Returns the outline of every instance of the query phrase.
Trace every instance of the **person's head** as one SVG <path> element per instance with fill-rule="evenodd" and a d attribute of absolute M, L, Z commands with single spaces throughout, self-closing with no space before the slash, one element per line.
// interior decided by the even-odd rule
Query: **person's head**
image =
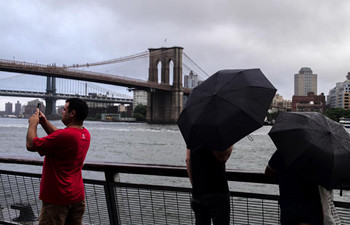
<path fill-rule="evenodd" d="M 88 114 L 88 107 L 85 101 L 82 100 L 78 98 L 70 98 L 66 100 L 66 105 L 65 103 L 64 109 L 62 113 L 62 122 L 66 125 L 70 124 L 73 122 L 77 124 L 82 124 L 83 122 L 86 118 Z"/>

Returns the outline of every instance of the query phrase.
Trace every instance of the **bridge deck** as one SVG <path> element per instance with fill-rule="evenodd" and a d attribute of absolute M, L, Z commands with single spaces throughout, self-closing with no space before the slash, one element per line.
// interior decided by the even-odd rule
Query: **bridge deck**
<path fill-rule="evenodd" d="M 117 75 L 113 75 L 102 73 L 88 71 L 84 71 L 72 68 L 47 65 L 32 63 L 9 60 L 0 59 L 0 71 L 13 72 L 17 73 L 30 74 L 42 76 L 50 76 L 69 79 L 73 79 L 93 82 L 102 83 L 138 89 L 143 90 L 151 90 L 172 91 L 173 87 L 171 85 L 154 82 L 146 81 L 139 79 L 135 79 Z M 185 94 L 189 94 L 190 90 L 186 88 L 182 90 Z"/>
<path fill-rule="evenodd" d="M 45 99 L 50 98 L 55 100 L 62 99 L 66 99 L 76 97 L 80 98 L 86 101 L 93 102 L 115 103 L 124 103 L 129 104 L 133 103 L 133 99 L 129 98 L 117 98 L 105 96 L 78 95 L 78 94 L 72 95 L 74 94 L 62 94 L 48 95 L 47 93 L 43 92 L 20 91 L 8 90 L 0 90 L 0 96 L 7 96 L 26 97 L 41 98 Z"/>

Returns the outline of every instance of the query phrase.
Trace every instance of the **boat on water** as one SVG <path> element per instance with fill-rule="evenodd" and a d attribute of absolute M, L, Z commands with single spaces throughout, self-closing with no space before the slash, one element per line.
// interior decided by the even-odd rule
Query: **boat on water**
<path fill-rule="evenodd" d="M 341 117 L 339 123 L 341 124 L 346 128 L 350 128 L 350 118 L 347 118 Z"/>

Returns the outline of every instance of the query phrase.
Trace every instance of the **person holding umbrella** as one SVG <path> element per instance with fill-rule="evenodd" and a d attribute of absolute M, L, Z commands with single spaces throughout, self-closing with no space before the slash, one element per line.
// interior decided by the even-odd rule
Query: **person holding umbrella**
<path fill-rule="evenodd" d="M 224 225 L 229 224 L 230 218 L 230 206 L 229 189 L 225 173 L 225 164 L 232 152 L 233 146 L 231 146 L 224 151 L 213 151 L 200 147 L 192 151 L 187 148 L 186 160 L 187 170 L 192 186 L 192 195 L 191 206 L 195 213 L 196 225 L 210 225 L 212 219 L 214 225 Z"/>
<path fill-rule="evenodd" d="M 186 155 L 186 162 L 188 174 L 192 185 L 192 196 L 191 205 L 195 215 L 196 221 L 196 225 L 210 225 L 212 220 L 214 225 L 228 225 L 230 222 L 230 204 L 229 189 L 225 171 L 225 164 L 229 158 L 232 152 L 233 144 L 252 132 L 262 126 L 268 109 L 275 94 L 276 90 L 259 69 L 248 69 L 246 70 L 223 70 L 219 71 L 210 77 L 198 86 L 194 88 L 189 96 L 178 120 L 178 125 L 187 146 Z"/>
<path fill-rule="evenodd" d="M 335 209 L 329 213 L 329 202 L 324 202 L 324 190 L 330 190 L 350 186 L 350 134 L 338 123 L 317 112 L 281 112 L 277 118 L 276 121 L 269 134 L 271 138 L 278 150 L 273 155 L 270 160 L 266 169 L 266 174 L 277 174 L 280 191 L 281 225 L 288 224 L 340 224 L 340 219 L 337 214 Z M 328 223 L 329 219 L 334 222 Z"/>
<path fill-rule="evenodd" d="M 269 161 L 265 171 L 266 175 L 277 178 L 280 194 L 279 204 L 281 209 L 281 215 L 280 217 L 281 225 L 323 225 L 323 218 L 322 207 L 318 188 L 318 184 L 307 179 L 301 175 L 301 171 L 290 169 L 285 169 L 286 165 L 279 150 L 276 150 Z"/>

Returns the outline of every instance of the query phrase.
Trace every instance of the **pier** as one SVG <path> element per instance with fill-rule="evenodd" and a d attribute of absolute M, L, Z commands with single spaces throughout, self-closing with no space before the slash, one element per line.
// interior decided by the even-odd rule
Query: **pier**
<path fill-rule="evenodd" d="M 139 225 L 143 224 L 147 225 L 156 224 L 163 225 L 194 224 L 194 215 L 190 206 L 191 188 L 178 186 L 173 183 L 163 184 L 149 184 L 141 182 L 137 179 L 133 182 L 123 182 L 118 178 L 123 175 L 129 175 L 141 177 L 146 181 L 149 177 L 161 179 L 167 178 L 178 179 L 188 179 L 186 168 L 179 166 L 153 165 L 120 163 L 86 162 L 82 171 L 88 172 L 99 173 L 103 179 L 84 179 L 87 204 L 83 224 Z M 40 168 L 44 162 L 40 159 L 8 157 L 0 157 L 1 168 L 9 168 L 0 170 L 0 224 L 38 224 L 37 218 L 41 208 L 41 201 L 38 199 L 41 173 L 28 172 L 28 168 L 22 171 L 10 168 L 23 164 L 25 168 L 34 167 Z M 250 192 L 231 190 L 231 224 L 279 224 L 279 218 L 280 212 L 278 204 L 278 195 L 262 193 L 258 191 Z M 277 188 L 277 184 L 263 174 L 236 171 L 228 170 L 227 176 L 230 183 L 242 183 L 248 191 L 250 186 L 271 186 Z M 350 221 L 350 203 L 343 201 L 336 201 L 337 210 L 344 225 Z"/>

